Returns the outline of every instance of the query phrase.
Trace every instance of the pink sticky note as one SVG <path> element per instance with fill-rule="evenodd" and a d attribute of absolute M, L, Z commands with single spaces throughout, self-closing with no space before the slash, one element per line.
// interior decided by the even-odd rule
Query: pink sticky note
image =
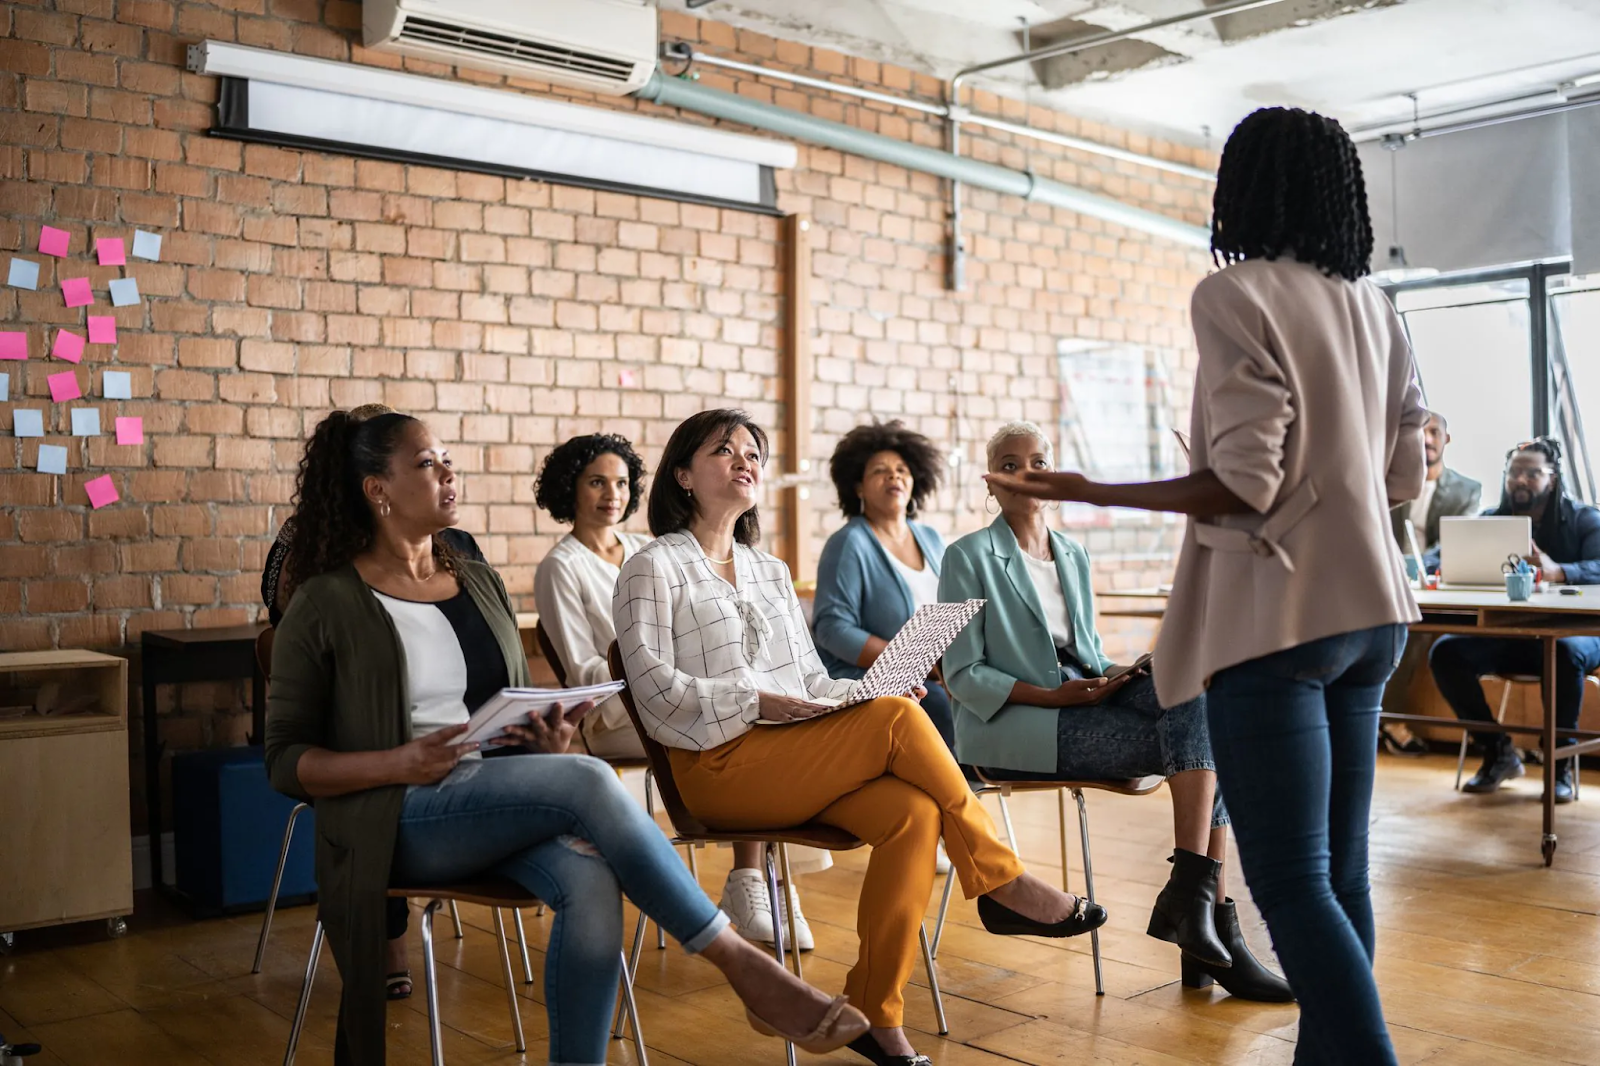
<path fill-rule="evenodd" d="M 26 332 L 0 332 L 0 360 L 25 360 L 27 356 Z"/>
<path fill-rule="evenodd" d="M 53 401 L 57 403 L 66 402 L 81 397 L 81 392 L 75 372 L 68 371 L 50 375 L 47 378 Z"/>
<path fill-rule="evenodd" d="M 85 344 L 84 339 L 80 336 L 67 330 L 63 329 L 57 331 L 56 338 L 51 353 L 56 358 L 75 363 L 80 363 Z"/>
<path fill-rule="evenodd" d="M 117 417 L 115 421 L 116 441 L 118 445 L 141 445 L 144 441 L 142 422 L 142 417 Z"/>
<path fill-rule="evenodd" d="M 124 241 L 119 238 L 98 238 L 96 242 L 96 249 L 99 265 L 103 266 L 116 265 L 126 265 L 126 255 Z"/>
<path fill-rule="evenodd" d="M 40 253 L 60 257 L 68 255 L 69 241 L 69 235 L 67 231 L 49 226 L 43 226 L 40 233 L 38 249 Z"/>
<path fill-rule="evenodd" d="M 84 489 L 93 508 L 97 509 L 118 501 L 120 498 L 111 475 L 103 475 L 84 482 Z"/>
<path fill-rule="evenodd" d="M 92 294 L 88 277 L 65 279 L 62 283 L 62 289 L 65 300 L 66 306 L 71 307 L 87 306 L 93 302 Z"/>
<path fill-rule="evenodd" d="M 89 315 L 87 319 L 89 343 L 116 343 L 117 338 L 116 321 L 114 317 Z"/>

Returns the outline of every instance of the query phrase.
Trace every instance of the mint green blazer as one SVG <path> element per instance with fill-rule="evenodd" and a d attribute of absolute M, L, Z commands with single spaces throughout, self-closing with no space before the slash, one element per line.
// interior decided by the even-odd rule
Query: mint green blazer
<path fill-rule="evenodd" d="M 986 528 L 970 534 L 948 545 L 938 586 L 942 602 L 981 598 L 988 602 L 956 638 L 943 657 L 943 672 L 955 711 L 956 758 L 964 764 L 1050 774 L 1057 770 L 1057 709 L 1009 703 L 1011 689 L 1018 680 L 1048 689 L 1060 684 L 1055 647 L 1022 552 L 1003 515 Z M 1093 621 L 1094 613 L 1089 557 L 1083 546 L 1054 529 L 1049 533 L 1054 559 L 1072 621 L 1076 648 L 1091 675 L 1102 675 L 1109 666 Z"/>

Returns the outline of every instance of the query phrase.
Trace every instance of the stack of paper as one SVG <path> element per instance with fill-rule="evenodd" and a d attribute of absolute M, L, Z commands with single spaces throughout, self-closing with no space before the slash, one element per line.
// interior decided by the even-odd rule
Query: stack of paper
<path fill-rule="evenodd" d="M 534 715 L 546 716 L 558 705 L 567 710 L 577 704 L 589 701 L 600 702 L 620 692 L 626 687 L 624 682 L 616 681 L 577 688 L 563 689 L 505 688 L 471 714 L 469 730 L 456 742 L 462 744 L 482 744 L 504 734 L 507 726 L 523 724 Z"/>

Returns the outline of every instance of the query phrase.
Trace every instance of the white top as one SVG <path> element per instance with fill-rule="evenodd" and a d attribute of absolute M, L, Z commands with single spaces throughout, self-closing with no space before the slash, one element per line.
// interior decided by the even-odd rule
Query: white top
<path fill-rule="evenodd" d="M 1427 521 L 1428 512 L 1438 484 L 1437 480 L 1424 480 L 1422 492 L 1411 504 L 1408 515 L 1416 530 L 1419 545 L 1425 548 Z"/>
<path fill-rule="evenodd" d="M 541 624 L 553 644 L 570 688 L 611 681 L 607 653 L 615 635 L 612 614 L 612 601 L 620 570 L 569 534 L 555 544 L 536 569 L 534 595 Z M 619 697 L 613 697 L 586 716 L 586 728 L 598 731 L 633 728 Z M 624 550 L 624 563 L 650 540 L 646 535 L 618 531 Z"/>
<path fill-rule="evenodd" d="M 929 604 L 939 602 L 939 576 L 924 558 L 923 567 L 919 570 L 914 570 L 891 552 L 885 549 L 890 561 L 909 588 L 913 603 L 913 610 Z"/>
<path fill-rule="evenodd" d="M 1041 604 L 1054 645 L 1059 649 L 1071 649 L 1074 645 L 1073 629 L 1068 608 L 1054 559 L 1039 560 L 1024 552 L 1023 557 Z"/>
<path fill-rule="evenodd" d="M 714 749 L 748 732 L 759 716 L 758 698 L 761 691 L 802 699 L 847 699 L 855 682 L 831 679 L 821 664 L 800 609 L 789 570 L 781 560 L 753 548 L 735 544 L 734 563 L 737 590 L 715 572 L 696 539 L 685 530 L 664 535 L 641 549 L 623 564 L 613 603 L 615 629 L 632 695 L 647 732 L 664 746 L 694 750 Z"/>
<path fill-rule="evenodd" d="M 445 727 L 468 723 L 470 714 L 464 702 L 468 681 L 467 666 L 458 637 L 449 620 L 436 604 L 392 598 L 374 589 L 373 594 L 389 614 L 400 637 L 405 658 L 413 738 L 419 738 Z"/>

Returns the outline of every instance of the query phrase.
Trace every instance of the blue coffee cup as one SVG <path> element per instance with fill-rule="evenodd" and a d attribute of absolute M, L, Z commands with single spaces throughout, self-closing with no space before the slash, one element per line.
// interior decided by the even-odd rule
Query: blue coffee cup
<path fill-rule="evenodd" d="M 1523 602 L 1529 599 L 1533 591 L 1535 574 L 1530 570 L 1525 573 L 1509 573 L 1505 575 L 1506 593 L 1509 600 L 1513 602 Z"/>
<path fill-rule="evenodd" d="M 1416 558 L 1407 554 L 1403 559 L 1406 574 L 1409 581 L 1414 582 L 1418 580 L 1419 572 Z"/>

